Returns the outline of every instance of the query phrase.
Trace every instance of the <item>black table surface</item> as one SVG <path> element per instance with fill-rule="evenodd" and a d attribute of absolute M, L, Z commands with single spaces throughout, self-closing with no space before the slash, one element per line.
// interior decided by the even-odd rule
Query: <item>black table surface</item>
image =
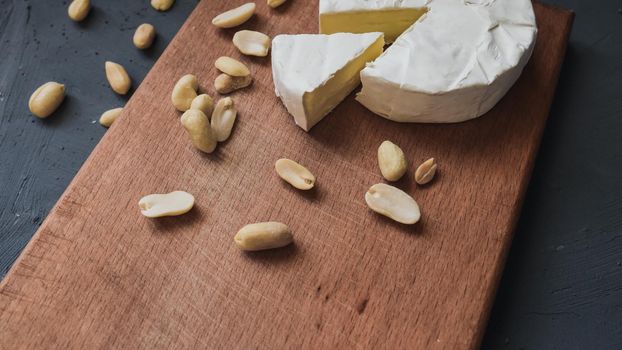
<path fill-rule="evenodd" d="M 482 345 L 483 349 L 622 349 L 622 0 L 545 0 L 549 3 L 575 10 L 576 18 L 555 99 L 505 270 Z M 4 276 L 106 130 L 96 122 L 103 111 L 123 105 L 128 100 L 113 93 L 105 80 L 104 61 L 111 60 L 124 65 L 137 86 L 196 5 L 197 0 L 178 0 L 169 12 L 157 12 L 151 8 L 148 0 L 92 0 L 94 7 L 85 21 L 77 25 L 66 16 L 67 0 L 0 0 L 0 278 Z M 37 87 L 48 81 L 64 82 L 68 98 L 52 117 L 41 121 L 30 114 L 27 107 L 28 97 Z M 130 42 L 135 28 L 144 21 L 153 24 L 159 33 L 154 46 L 146 51 L 136 50 Z"/>

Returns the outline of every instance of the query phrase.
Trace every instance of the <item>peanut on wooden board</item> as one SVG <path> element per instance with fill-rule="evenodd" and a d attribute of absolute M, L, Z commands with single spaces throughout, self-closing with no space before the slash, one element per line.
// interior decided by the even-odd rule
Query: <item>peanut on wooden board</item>
<path fill-rule="evenodd" d="M 284 158 L 278 160 L 275 164 L 275 170 L 280 177 L 294 187 L 301 190 L 309 190 L 313 188 L 316 180 L 315 177 L 308 169 L 294 161 L 289 159 Z"/>
<path fill-rule="evenodd" d="M 166 194 L 153 194 L 145 196 L 139 200 L 139 205 L 142 215 L 151 218 L 155 218 L 169 216 L 176 216 L 184 214 L 188 212 L 193 208 L 195 200 L 191 194 L 183 191 L 176 191 Z"/>
<path fill-rule="evenodd" d="M 107 79 L 113 91 L 121 95 L 125 95 L 130 90 L 131 84 L 131 80 L 129 76 L 124 67 L 119 64 L 109 61 L 105 61 L 105 70 Z"/>
<path fill-rule="evenodd" d="M 60 105 L 63 101 L 65 96 L 65 86 L 56 82 L 48 82 L 36 89 L 31 96 L 28 103 L 31 113 L 40 118 L 45 118 L 52 114 Z"/>
<path fill-rule="evenodd" d="M 91 7 L 90 0 L 73 0 L 68 8 L 68 14 L 70 18 L 74 21 L 79 22 L 85 19 L 90 11 Z"/>
<path fill-rule="evenodd" d="M 435 158 L 431 158 L 421 164 L 417 169 L 415 173 L 415 180 L 419 185 L 423 185 L 427 184 L 432 181 L 437 171 L 437 164 Z"/>
<path fill-rule="evenodd" d="M 267 5 L 272 8 L 275 8 L 281 5 L 287 1 L 285 0 L 267 0 Z"/>
<path fill-rule="evenodd" d="M 109 110 L 104 112 L 101 116 L 99 120 L 99 122 L 102 126 L 106 127 L 110 127 L 114 122 L 121 114 L 124 108 L 120 107 L 118 108 L 111 109 Z"/>
<path fill-rule="evenodd" d="M 252 82 L 253 78 L 249 75 L 241 77 L 234 77 L 224 73 L 218 76 L 215 80 L 214 85 L 216 91 L 220 94 L 228 94 L 232 92 L 249 86 Z"/>
<path fill-rule="evenodd" d="M 409 195 L 398 188 L 385 184 L 380 183 L 372 186 L 365 195 L 366 202 L 370 209 L 380 214 L 390 218 L 402 224 L 414 224 L 418 222 L 421 215 L 419 207 L 415 200 Z"/>
<path fill-rule="evenodd" d="M 203 112 L 206 116 L 210 117 L 212 115 L 214 108 L 214 104 L 213 100 L 210 95 L 205 94 L 201 94 L 192 100 L 191 104 L 190 109 L 197 109 Z"/>
<path fill-rule="evenodd" d="M 238 231 L 234 238 L 235 242 L 240 249 L 246 251 L 257 251 L 278 248 L 286 246 L 293 242 L 293 237 L 288 226 L 282 223 L 276 222 L 263 222 L 263 223 L 248 224 Z"/>
<path fill-rule="evenodd" d="M 173 0 L 151 0 L 151 6 L 155 9 L 159 11 L 166 11 L 171 8 L 175 1 Z"/>
<path fill-rule="evenodd" d="M 401 148 L 390 141 L 385 141 L 378 147 L 378 161 L 379 167 L 384 178 L 389 181 L 397 181 L 407 172 L 407 162 L 404 153 Z"/>
<path fill-rule="evenodd" d="M 201 151 L 205 153 L 212 153 L 215 149 L 217 145 L 217 141 L 211 127 L 209 119 L 201 110 L 189 109 L 181 116 L 181 123 L 186 130 L 194 146 Z"/>
<path fill-rule="evenodd" d="M 236 77 L 242 77 L 250 75 L 250 71 L 246 65 L 239 61 L 227 56 L 223 56 L 218 58 L 215 62 L 215 67 L 223 73 Z"/>
<path fill-rule="evenodd" d="M 263 57 L 267 56 L 270 48 L 271 42 L 271 38 L 267 35 L 260 32 L 247 30 L 242 30 L 235 33 L 232 41 L 234 45 L 241 53 L 245 55 Z"/>
<path fill-rule="evenodd" d="M 237 111 L 235 108 L 233 100 L 229 97 L 227 97 L 219 100 L 212 115 L 211 123 L 212 130 L 218 142 L 226 141 L 230 137 L 237 115 Z"/>
<path fill-rule="evenodd" d="M 212 21 L 213 25 L 214 25 L 220 28 L 230 28 L 235 27 L 242 24 L 248 20 L 252 17 L 255 11 L 256 6 L 254 2 L 250 2 L 243 5 L 233 9 L 225 12 L 215 17 Z"/>
<path fill-rule="evenodd" d="M 155 39 L 156 33 L 155 29 L 153 25 L 146 23 L 142 23 L 136 30 L 133 37 L 133 44 L 139 49 L 146 49 L 150 47 Z"/>
<path fill-rule="evenodd" d="M 191 74 L 187 74 L 180 78 L 174 87 L 172 93 L 171 97 L 172 103 L 177 110 L 184 112 L 191 108 L 192 102 L 197 96 L 197 91 L 199 86 L 197 77 Z"/>

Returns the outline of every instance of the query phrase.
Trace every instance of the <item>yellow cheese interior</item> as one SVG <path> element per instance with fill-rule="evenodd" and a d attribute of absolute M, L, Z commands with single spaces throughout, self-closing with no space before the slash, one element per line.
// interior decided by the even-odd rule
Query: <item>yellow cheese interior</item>
<path fill-rule="evenodd" d="M 330 34 L 342 32 L 356 33 L 383 32 L 387 43 L 391 43 L 422 16 L 428 10 L 425 8 L 405 8 L 401 9 L 396 9 L 372 11 L 365 11 L 329 14 L 322 14 L 320 17 L 320 33 L 325 34 Z"/>
<path fill-rule="evenodd" d="M 325 84 L 310 92 L 306 92 L 303 97 L 303 105 L 306 117 L 306 125 L 299 125 L 307 131 L 317 123 L 353 91 L 360 83 L 360 71 L 365 67 L 366 63 L 374 60 L 383 53 L 384 40 L 381 36 L 359 56 L 351 61 L 341 69 L 330 79 Z"/>

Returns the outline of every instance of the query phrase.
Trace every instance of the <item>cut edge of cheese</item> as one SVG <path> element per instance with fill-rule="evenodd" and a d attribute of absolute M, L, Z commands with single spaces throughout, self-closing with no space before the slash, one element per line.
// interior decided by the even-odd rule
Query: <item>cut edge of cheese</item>
<path fill-rule="evenodd" d="M 393 43 L 400 35 L 410 27 L 423 15 L 427 12 L 427 8 L 423 7 L 414 7 L 412 8 L 394 8 L 381 10 L 371 11 L 333 12 L 320 13 L 319 27 L 322 34 L 332 34 L 342 32 L 358 33 L 377 32 L 383 32 L 385 36 L 385 43 Z"/>
<path fill-rule="evenodd" d="M 364 33 L 366 34 L 340 33 L 330 35 L 316 34 L 286 35 L 279 35 L 274 38 L 272 44 L 272 69 L 276 95 L 280 97 L 288 111 L 294 117 L 295 123 L 307 132 L 328 114 L 360 84 L 360 72 L 368 62 L 372 61 L 382 54 L 384 46 L 384 37 L 382 32 Z"/>

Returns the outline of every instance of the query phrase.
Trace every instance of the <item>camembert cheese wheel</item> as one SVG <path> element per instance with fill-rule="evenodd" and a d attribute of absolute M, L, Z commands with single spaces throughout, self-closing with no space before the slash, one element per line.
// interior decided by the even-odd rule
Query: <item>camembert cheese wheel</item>
<path fill-rule="evenodd" d="M 465 121 L 485 114 L 503 97 L 516 81 L 530 58 L 536 41 L 537 29 L 531 0 L 320 0 L 320 29 L 321 33 L 383 31 L 387 42 L 395 41 L 382 55 L 361 72 L 362 90 L 356 99 L 373 112 L 386 118 L 400 122 L 429 122 L 444 123 Z"/>

